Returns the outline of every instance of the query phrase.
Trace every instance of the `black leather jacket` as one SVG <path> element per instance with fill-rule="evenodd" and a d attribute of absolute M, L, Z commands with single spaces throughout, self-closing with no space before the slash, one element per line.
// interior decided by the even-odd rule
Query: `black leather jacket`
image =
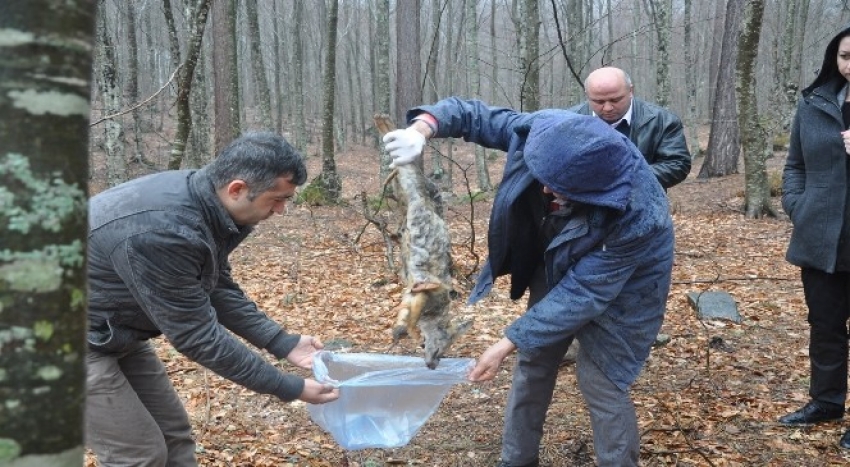
<path fill-rule="evenodd" d="M 675 114 L 659 106 L 634 98 L 632 105 L 632 117 L 629 138 L 636 145 L 650 165 L 658 180 L 665 189 L 669 188 L 685 180 L 691 170 L 691 158 L 685 138 L 682 122 Z M 592 115 L 592 111 L 587 102 L 569 109 L 577 113 L 588 115 Z"/>

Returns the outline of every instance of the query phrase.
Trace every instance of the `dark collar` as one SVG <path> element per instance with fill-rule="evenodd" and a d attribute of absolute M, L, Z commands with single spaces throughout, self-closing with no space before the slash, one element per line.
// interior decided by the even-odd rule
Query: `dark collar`
<path fill-rule="evenodd" d="M 203 168 L 191 174 L 190 183 L 190 189 L 214 234 L 220 238 L 224 238 L 235 235 L 246 235 L 252 230 L 252 226 L 238 226 L 234 221 L 220 200 L 214 187 L 205 169 Z"/>

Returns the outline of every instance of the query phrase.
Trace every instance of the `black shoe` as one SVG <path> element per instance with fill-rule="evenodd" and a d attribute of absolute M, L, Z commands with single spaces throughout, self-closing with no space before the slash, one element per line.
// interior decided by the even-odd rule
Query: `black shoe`
<path fill-rule="evenodd" d="M 504 461 L 500 461 L 497 465 L 496 467 L 539 467 L 539 460 L 538 460 L 533 461 L 533 462 L 520 465 L 514 464 L 510 464 Z"/>
<path fill-rule="evenodd" d="M 842 448 L 846 449 L 850 449 L 850 430 L 847 430 L 842 436 L 839 442 L 839 446 Z"/>
<path fill-rule="evenodd" d="M 841 406 L 831 404 L 827 405 L 815 401 L 811 401 L 802 408 L 779 419 L 779 423 L 785 425 L 805 425 L 834 420 L 838 420 L 843 418 L 844 410 Z M 848 436 L 848 443 L 850 443 L 850 436 Z"/>

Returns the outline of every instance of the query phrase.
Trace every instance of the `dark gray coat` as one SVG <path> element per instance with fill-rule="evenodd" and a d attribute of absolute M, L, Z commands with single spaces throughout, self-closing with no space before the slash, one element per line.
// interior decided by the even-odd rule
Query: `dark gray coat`
<path fill-rule="evenodd" d="M 688 149 L 681 120 L 673 113 L 659 106 L 634 98 L 632 105 L 632 119 L 629 129 L 629 138 L 638 148 L 651 167 L 657 179 L 665 189 L 672 187 L 686 179 L 691 169 L 691 155 Z M 568 109 L 584 115 L 592 115 L 592 111 L 587 102 Z"/>
<path fill-rule="evenodd" d="M 203 169 L 199 171 L 169 171 L 136 179 L 98 194 L 90 200 L 88 270 L 89 294 L 89 346 L 92 351 L 118 354 L 135 342 L 164 334 L 177 351 L 222 376 L 257 392 L 275 395 L 285 400 L 294 400 L 303 390 L 303 378 L 283 373 L 238 340 L 228 330 L 282 359 L 297 345 L 300 336 L 286 333 L 279 325 L 262 313 L 231 278 L 228 256 L 250 232 L 251 228 L 236 226 L 220 201 Z"/>
<path fill-rule="evenodd" d="M 835 273 L 839 251 L 847 252 L 847 246 L 839 248 L 843 234 L 845 243 L 850 241 L 847 237 L 848 209 L 848 158 L 840 132 L 845 131 L 841 109 L 847 90 L 847 80 L 838 73 L 836 62 L 839 33 L 828 45 L 820 73 L 812 85 L 803 90 L 792 125 L 789 150 L 783 174 L 782 205 L 794 225 L 786 257 L 789 262 L 800 267 L 812 268 L 831 273 Z"/>

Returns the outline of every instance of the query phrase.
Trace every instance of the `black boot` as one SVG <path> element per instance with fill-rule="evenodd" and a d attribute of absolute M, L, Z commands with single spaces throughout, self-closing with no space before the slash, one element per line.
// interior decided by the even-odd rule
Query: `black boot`
<path fill-rule="evenodd" d="M 533 461 L 533 462 L 520 465 L 512 464 L 510 464 L 504 461 L 500 461 L 497 465 L 497 467 L 539 467 L 539 460 L 538 460 Z"/>
<path fill-rule="evenodd" d="M 839 442 L 839 446 L 845 449 L 850 449 L 850 430 L 847 430 L 842 436 Z"/>
<path fill-rule="evenodd" d="M 844 410 L 842 406 L 811 401 L 802 408 L 779 419 L 779 423 L 785 425 L 803 425 L 814 424 L 826 421 L 838 420 L 843 418 Z M 847 441 L 850 443 L 850 436 Z"/>

